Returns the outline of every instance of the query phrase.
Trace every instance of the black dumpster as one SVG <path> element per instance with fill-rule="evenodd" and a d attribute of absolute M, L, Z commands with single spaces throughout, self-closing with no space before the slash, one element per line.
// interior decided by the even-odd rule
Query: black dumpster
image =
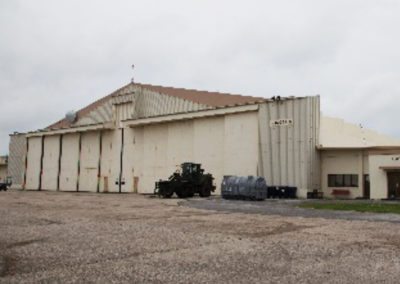
<path fill-rule="evenodd" d="M 269 186 L 268 189 L 267 197 L 270 198 L 288 199 L 292 199 L 296 198 L 297 188 L 298 187 L 286 186 Z"/>

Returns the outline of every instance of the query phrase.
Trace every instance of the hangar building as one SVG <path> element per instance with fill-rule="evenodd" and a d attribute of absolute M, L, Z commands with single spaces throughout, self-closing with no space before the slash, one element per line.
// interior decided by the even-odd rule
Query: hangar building
<path fill-rule="evenodd" d="M 10 134 L 9 175 L 13 177 L 14 184 L 28 190 L 153 193 L 155 181 L 166 178 L 182 163 L 187 161 L 201 163 L 206 171 L 214 175 L 218 195 L 223 175 L 257 175 L 265 177 L 269 185 L 297 186 L 299 197 L 305 197 L 312 192 L 323 192 L 325 197 L 358 198 L 379 198 L 400 197 L 400 141 L 347 123 L 339 119 L 320 116 L 320 96 L 263 98 L 131 83 L 107 96 L 44 129 L 25 133 Z"/>

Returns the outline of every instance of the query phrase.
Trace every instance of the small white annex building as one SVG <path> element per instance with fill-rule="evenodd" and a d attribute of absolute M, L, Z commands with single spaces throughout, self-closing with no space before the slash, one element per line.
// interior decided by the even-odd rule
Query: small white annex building
<path fill-rule="evenodd" d="M 278 98 L 269 99 L 211 92 L 130 83 L 122 88 L 84 108 L 76 113 L 44 129 L 22 134 L 12 133 L 10 143 L 9 172 L 16 184 L 28 190 L 153 193 L 155 181 L 166 178 L 183 162 L 201 163 L 206 171 L 214 175 L 218 195 L 223 175 L 256 175 L 265 177 L 269 185 L 297 186 L 299 197 L 306 197 L 313 192 L 323 192 L 325 197 L 359 198 L 377 198 L 400 197 L 400 141 L 392 139 L 333 118 L 321 117 L 320 112 L 319 96 Z"/>
<path fill-rule="evenodd" d="M 357 125 L 347 123 L 340 119 L 327 117 L 322 116 L 319 144 L 317 148 L 320 150 L 321 162 L 321 183 L 324 196 L 329 197 L 342 197 L 375 199 L 400 198 L 400 141 L 367 129 Z"/>

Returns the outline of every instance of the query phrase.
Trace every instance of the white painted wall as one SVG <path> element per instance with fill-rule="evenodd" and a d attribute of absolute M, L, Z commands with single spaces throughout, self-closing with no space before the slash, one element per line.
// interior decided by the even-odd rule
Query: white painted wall
<path fill-rule="evenodd" d="M 257 113 L 246 113 L 238 115 L 229 115 L 225 117 L 224 138 L 224 175 L 231 175 L 245 176 L 249 175 L 257 175 L 258 157 L 258 150 L 259 152 L 258 143 L 259 139 L 258 132 L 258 118 Z"/>
<path fill-rule="evenodd" d="M 143 140 L 143 167 L 140 176 L 140 185 L 139 187 L 140 193 L 152 193 L 154 189 L 154 182 L 161 178 L 164 179 L 168 177 L 175 169 L 168 164 L 168 130 L 169 124 L 159 124 L 144 127 Z"/>
<path fill-rule="evenodd" d="M 57 136 L 44 136 L 44 147 L 43 164 L 42 187 L 43 190 L 53 190 L 53 191 L 57 190 L 58 170 L 59 163 L 60 145 L 60 136 L 56 135 Z"/>
<path fill-rule="evenodd" d="M 77 187 L 78 177 L 79 148 L 79 134 L 66 134 L 63 136 L 62 151 L 61 163 L 60 182 L 60 191 L 76 191 Z"/>
<path fill-rule="evenodd" d="M 333 189 L 342 189 L 349 190 L 350 194 L 347 198 L 352 198 L 363 197 L 363 172 L 367 173 L 368 166 L 363 166 L 363 160 L 365 163 L 366 160 L 363 154 L 362 150 L 326 150 L 321 152 L 321 188 L 324 193 L 324 197 L 329 198 L 336 198 L 331 194 Z M 328 187 L 328 174 L 358 174 L 358 187 Z"/>
<path fill-rule="evenodd" d="M 193 143 L 194 153 L 193 157 L 194 161 L 201 163 L 206 172 L 212 173 L 212 174 L 215 179 L 214 181 L 217 186 L 216 194 L 220 194 L 220 185 L 225 174 L 224 163 L 225 153 L 224 149 L 225 141 L 225 117 L 215 117 L 213 118 L 207 118 L 197 119 L 193 121 L 194 126 L 193 139 Z"/>
<path fill-rule="evenodd" d="M 370 174 L 371 192 L 371 199 L 384 199 L 388 198 L 388 185 L 387 172 L 380 167 L 400 167 L 400 152 L 393 154 L 370 154 L 369 159 Z"/>
<path fill-rule="evenodd" d="M 26 174 L 26 182 L 25 189 L 32 190 L 38 190 L 39 188 L 40 165 L 41 161 L 42 139 L 42 137 L 32 137 L 28 139 L 29 145 L 28 159 Z"/>

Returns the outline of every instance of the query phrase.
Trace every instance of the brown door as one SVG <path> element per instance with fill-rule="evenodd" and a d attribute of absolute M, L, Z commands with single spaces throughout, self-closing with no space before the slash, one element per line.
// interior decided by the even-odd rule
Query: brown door
<path fill-rule="evenodd" d="M 387 173 L 388 179 L 388 198 L 393 199 L 400 199 L 400 172 L 389 172 Z"/>
<path fill-rule="evenodd" d="M 364 198 L 369 199 L 370 199 L 370 181 L 369 176 L 368 174 L 364 174 Z"/>

